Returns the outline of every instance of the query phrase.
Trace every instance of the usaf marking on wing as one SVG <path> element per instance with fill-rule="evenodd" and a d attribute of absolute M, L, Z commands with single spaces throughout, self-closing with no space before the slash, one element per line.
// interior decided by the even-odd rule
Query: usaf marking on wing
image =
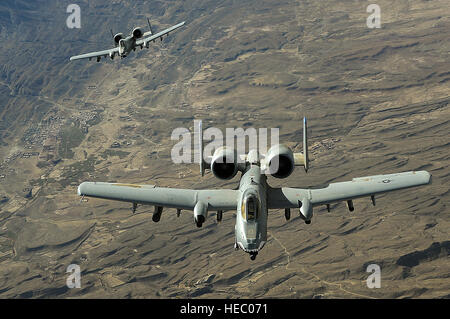
<path fill-rule="evenodd" d="M 164 36 L 172 32 L 185 25 L 185 21 L 180 23 L 162 31 L 156 34 L 153 34 L 152 28 L 149 20 L 147 18 L 150 31 L 144 32 L 143 28 L 135 28 L 129 36 L 124 37 L 123 33 L 113 34 L 111 29 L 111 35 L 113 36 L 115 47 L 111 49 L 79 55 L 70 57 L 70 61 L 82 59 L 89 59 L 96 58 L 99 63 L 102 57 L 109 57 L 113 60 L 116 55 L 122 58 L 126 58 L 131 51 L 135 51 L 137 47 L 144 48 L 144 47 L 149 48 L 150 42 L 155 42 L 158 38 L 162 41 Z"/>
<path fill-rule="evenodd" d="M 242 174 L 239 189 L 201 190 L 163 188 L 152 185 L 133 185 L 95 182 L 85 182 L 78 186 L 78 195 L 133 203 L 133 213 L 138 204 L 155 205 L 152 221 L 159 222 L 164 207 L 176 208 L 178 217 L 182 209 L 193 211 L 195 224 L 201 228 L 211 211 L 217 211 L 217 221 L 221 222 L 224 211 L 237 211 L 235 227 L 235 250 L 241 249 L 249 254 L 253 261 L 267 242 L 268 209 L 284 209 L 286 221 L 291 218 L 291 209 L 298 209 L 300 217 L 309 225 L 313 216 L 313 208 L 324 204 L 330 211 L 330 203 L 346 201 L 350 211 L 354 210 L 353 199 L 369 196 L 375 206 L 375 195 L 401 189 L 427 184 L 431 183 L 431 175 L 426 171 L 413 171 L 394 174 L 355 178 L 351 181 L 334 183 L 325 187 L 306 189 L 285 187 L 273 188 L 267 184 L 267 176 L 261 172 L 269 172 L 273 177 L 282 179 L 290 176 L 296 166 L 303 166 L 306 172 L 309 167 L 307 139 L 307 123 L 305 117 L 303 127 L 303 153 L 293 153 L 291 149 L 283 145 L 272 146 L 266 154 L 261 154 L 256 150 L 250 150 L 243 163 L 238 163 L 236 151 L 223 147 L 216 150 L 209 164 L 202 157 L 199 162 L 202 176 L 207 168 L 219 179 L 227 180 L 233 178 L 239 170 Z M 199 134 L 200 154 L 203 154 L 203 134 Z"/>

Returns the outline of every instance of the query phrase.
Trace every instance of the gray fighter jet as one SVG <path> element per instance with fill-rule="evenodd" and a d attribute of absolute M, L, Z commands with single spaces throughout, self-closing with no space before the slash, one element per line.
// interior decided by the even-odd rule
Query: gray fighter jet
<path fill-rule="evenodd" d="M 150 42 L 155 42 L 159 37 L 162 41 L 164 36 L 170 33 L 183 26 L 185 22 L 180 23 L 156 34 L 153 34 L 152 28 L 149 19 L 148 23 L 150 31 L 146 32 L 141 28 L 135 28 L 130 35 L 126 37 L 121 33 L 114 35 L 111 30 L 115 45 L 115 48 L 71 57 L 70 60 L 71 61 L 88 58 L 90 60 L 95 57 L 99 63 L 102 57 L 109 57 L 113 60 L 116 55 L 124 59 L 131 51 L 135 51 L 137 47 L 144 48 L 144 47 L 149 48 Z"/>
<path fill-rule="evenodd" d="M 209 212 L 215 211 L 218 223 L 222 220 L 223 213 L 227 211 L 236 211 L 235 236 L 235 250 L 241 249 L 250 254 L 252 261 L 267 242 L 268 209 L 284 209 L 286 221 L 291 218 L 291 209 L 299 209 L 299 215 L 307 225 L 311 223 L 314 207 L 325 205 L 329 212 L 331 203 L 346 201 L 350 211 L 354 210 L 353 199 L 369 196 L 375 206 L 375 195 L 397 190 L 431 183 L 431 175 L 425 171 L 414 171 L 392 174 L 355 178 L 351 181 L 334 183 L 330 184 L 325 187 L 308 189 L 284 187 L 280 188 L 271 188 L 267 182 L 267 171 L 275 178 L 286 178 L 291 174 L 296 166 L 303 166 L 306 172 L 309 166 L 307 140 L 307 124 L 304 118 L 303 133 L 303 153 L 295 153 L 289 148 L 283 145 L 272 146 L 266 154 L 261 154 L 256 150 L 250 150 L 242 162 L 237 161 L 238 156 L 234 150 L 223 147 L 216 150 L 209 164 L 202 158 L 199 163 L 201 174 L 208 168 L 219 179 L 228 180 L 232 178 L 240 171 L 242 175 L 238 189 L 202 190 L 163 188 L 152 185 L 142 185 L 90 182 L 85 182 L 78 186 L 78 195 L 133 203 L 133 213 L 138 204 L 155 205 L 152 221 L 159 222 L 164 207 L 177 209 L 177 216 L 184 210 L 193 211 L 195 224 L 199 227 L 206 221 Z M 200 154 L 203 154 L 203 136 L 202 132 L 199 136 Z M 199 131 L 201 132 L 201 121 Z"/>

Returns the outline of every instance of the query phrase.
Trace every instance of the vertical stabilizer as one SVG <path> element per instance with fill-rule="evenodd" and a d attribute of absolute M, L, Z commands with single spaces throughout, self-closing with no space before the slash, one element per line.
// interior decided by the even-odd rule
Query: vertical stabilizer
<path fill-rule="evenodd" d="M 152 28 L 150 21 L 150 20 L 148 17 L 147 20 L 149 28 L 150 35 L 153 35 L 153 31 Z"/>
<path fill-rule="evenodd" d="M 303 150 L 304 168 L 306 172 L 307 172 L 309 168 L 308 146 L 307 139 L 307 121 L 306 117 L 304 117 L 303 124 Z"/>
<path fill-rule="evenodd" d="M 200 171 L 202 178 L 204 175 L 205 170 L 205 166 L 203 147 L 203 137 L 202 120 L 198 121 L 198 138 L 199 136 L 198 145 L 198 149 L 199 155 L 198 153 L 199 159 Z"/>

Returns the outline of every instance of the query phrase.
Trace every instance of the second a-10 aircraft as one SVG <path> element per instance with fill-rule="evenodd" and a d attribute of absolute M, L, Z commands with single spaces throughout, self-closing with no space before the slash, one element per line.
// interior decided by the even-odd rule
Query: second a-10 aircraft
<path fill-rule="evenodd" d="M 94 182 L 84 182 L 78 186 L 78 195 L 133 203 L 133 213 L 138 204 L 154 205 L 153 222 L 159 222 L 164 207 L 177 209 L 177 216 L 183 210 L 193 211 L 195 224 L 199 227 L 206 221 L 209 212 L 216 211 L 217 220 L 221 221 L 223 213 L 227 211 L 236 211 L 235 236 L 235 249 L 242 249 L 254 260 L 267 241 L 268 209 L 284 209 L 286 221 L 291 218 L 291 209 L 298 209 L 300 217 L 309 225 L 313 216 L 313 208 L 325 204 L 330 211 L 330 203 L 346 201 L 350 211 L 354 210 L 353 199 L 370 196 L 374 206 L 376 195 L 396 190 L 427 184 L 431 182 L 431 175 L 426 171 L 414 171 L 392 174 L 355 178 L 351 181 L 332 183 L 325 187 L 308 189 L 284 187 L 274 188 L 267 184 L 266 171 L 276 178 L 285 178 L 290 176 L 296 166 L 303 166 L 306 172 L 309 166 L 307 140 L 307 122 L 304 118 L 303 133 L 303 153 L 295 153 L 289 148 L 283 145 L 273 145 L 266 154 L 261 154 L 256 150 L 250 150 L 243 163 L 238 163 L 238 156 L 235 150 L 222 147 L 216 150 L 209 163 L 201 155 L 200 164 L 201 175 L 207 168 L 219 179 L 228 180 L 234 177 L 239 170 L 242 174 L 238 189 L 200 190 L 165 188 L 149 185 L 140 185 Z M 200 154 L 203 154 L 203 133 L 199 135 Z M 199 132 L 202 132 L 200 121 Z"/>
<path fill-rule="evenodd" d="M 159 38 L 163 41 L 163 37 L 185 25 L 185 21 L 180 23 L 162 31 L 154 34 L 149 19 L 147 19 L 149 31 L 145 32 L 143 28 L 134 28 L 129 36 L 124 37 L 123 33 L 113 34 L 111 29 L 111 35 L 113 36 L 115 47 L 111 49 L 74 56 L 70 57 L 70 61 L 82 59 L 89 59 L 96 58 L 99 63 L 102 57 L 109 57 L 113 60 L 117 54 L 121 58 L 126 58 L 131 51 L 135 51 L 137 47 L 144 48 L 144 47 L 149 48 L 150 42 L 155 42 Z"/>

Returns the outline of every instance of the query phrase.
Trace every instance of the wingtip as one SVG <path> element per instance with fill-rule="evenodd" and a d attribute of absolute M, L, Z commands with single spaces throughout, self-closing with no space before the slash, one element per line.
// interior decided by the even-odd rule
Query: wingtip
<path fill-rule="evenodd" d="M 431 184 L 432 182 L 432 175 L 427 171 L 423 171 L 427 177 L 428 179 L 428 184 Z"/>
<path fill-rule="evenodd" d="M 413 171 L 413 174 L 419 175 L 423 177 L 424 184 L 431 184 L 432 182 L 432 175 L 427 171 L 424 170 L 420 171 Z"/>
<path fill-rule="evenodd" d="M 84 195 L 86 185 L 90 184 L 87 182 L 83 182 L 78 186 L 77 191 L 78 196 L 84 196 L 85 194 Z M 83 189 L 84 187 L 84 191 Z"/>

